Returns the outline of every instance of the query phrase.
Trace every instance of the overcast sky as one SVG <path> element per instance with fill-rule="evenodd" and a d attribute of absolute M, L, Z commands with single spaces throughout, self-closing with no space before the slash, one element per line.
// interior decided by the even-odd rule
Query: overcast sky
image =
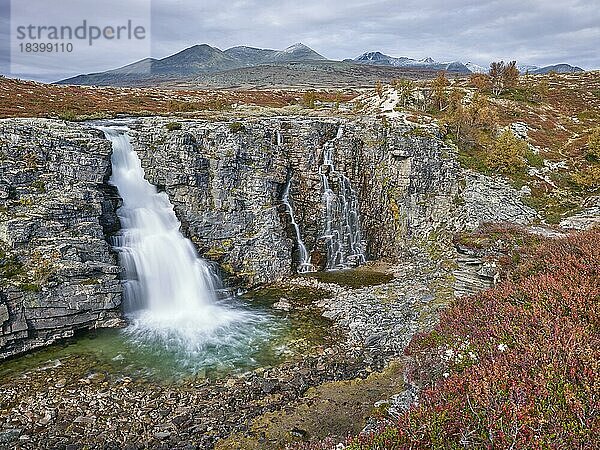
<path fill-rule="evenodd" d="M 600 69 L 600 6 L 598 0 L 385 0 L 373 1 L 351 0 L 153 0 L 151 11 L 151 54 L 155 57 L 163 57 L 195 44 L 205 43 L 224 49 L 237 45 L 281 49 L 297 42 L 302 42 L 328 58 L 335 59 L 352 58 L 366 51 L 381 51 L 389 55 L 419 58 L 429 56 L 440 61 L 458 60 L 488 66 L 490 61 L 516 59 L 521 63 L 544 65 L 565 62 L 588 69 Z M 54 56 L 53 68 L 60 67 L 63 75 L 106 70 L 132 62 L 132 54 L 121 48 L 96 54 L 84 61 L 61 64 L 60 57 Z M 1 0 L 0 37 L 5 44 L 0 56 L 2 73 L 7 73 L 9 55 L 6 51 L 9 29 L 6 0 Z M 46 80 L 53 79 L 52 75 L 39 73 L 29 77 Z M 103 14 L 111 14 L 110 8 L 104 8 Z"/>

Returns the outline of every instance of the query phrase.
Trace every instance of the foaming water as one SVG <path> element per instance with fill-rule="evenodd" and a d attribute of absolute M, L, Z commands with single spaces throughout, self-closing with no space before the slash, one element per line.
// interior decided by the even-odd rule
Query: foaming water
<path fill-rule="evenodd" d="M 208 263 L 199 257 L 192 243 L 180 233 L 180 223 L 166 194 L 160 192 L 146 180 L 140 159 L 132 147 L 126 128 L 100 127 L 113 145 L 111 184 L 117 187 L 124 202 L 117 212 L 123 229 L 114 240 L 114 247 L 119 252 L 120 262 L 125 271 L 124 290 L 124 307 L 131 324 L 124 330 L 132 341 L 141 347 L 169 352 L 195 367 L 223 363 L 235 365 L 235 361 L 250 358 L 249 349 L 266 340 L 277 326 L 266 316 L 243 308 L 230 297 L 222 298 L 224 290 L 219 278 Z"/>

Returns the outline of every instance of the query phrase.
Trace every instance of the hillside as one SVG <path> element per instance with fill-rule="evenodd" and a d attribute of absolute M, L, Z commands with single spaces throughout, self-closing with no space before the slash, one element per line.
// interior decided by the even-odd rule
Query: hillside
<path fill-rule="evenodd" d="M 66 120 L 77 120 L 114 117 L 120 115 L 172 115 L 183 114 L 187 115 L 202 114 L 213 115 L 234 112 L 234 108 L 267 108 L 302 107 L 304 91 L 266 89 L 253 91 L 243 90 L 207 90 L 107 87 L 62 86 L 0 77 L 0 118 L 19 117 L 33 117 L 60 118 Z M 348 90 L 344 91 L 320 92 L 316 98 L 327 102 L 348 101 L 358 94 Z"/>
<path fill-rule="evenodd" d="M 355 58 L 342 61 L 329 60 L 309 47 L 299 42 L 281 50 L 265 49 L 246 46 L 237 46 L 224 50 L 205 44 L 193 46 L 161 59 L 147 58 L 109 71 L 80 75 L 56 82 L 58 84 L 95 86 L 132 87 L 169 87 L 174 86 L 228 88 L 243 86 L 251 88 L 297 87 L 301 88 L 338 87 L 363 87 L 371 85 L 376 81 L 388 82 L 395 78 L 406 77 L 414 79 L 428 79 L 441 70 L 456 76 L 487 72 L 487 68 L 470 63 L 465 64 L 459 61 L 439 62 L 429 57 L 418 60 L 406 57 L 393 57 L 377 51 L 365 53 Z M 520 71 L 536 74 L 582 72 L 581 68 L 565 64 L 540 67 L 520 64 Z"/>
<path fill-rule="evenodd" d="M 206 88 L 226 88 L 267 89 L 271 88 L 294 89 L 334 89 L 359 88 L 371 88 L 377 81 L 390 82 L 396 78 L 427 79 L 434 78 L 436 74 L 434 70 L 386 66 L 359 65 L 346 62 L 322 61 L 309 61 L 307 62 L 291 62 L 248 67 L 235 69 L 214 74 L 209 73 L 201 75 L 191 80 L 178 84 L 184 86 Z"/>
<path fill-rule="evenodd" d="M 489 175 L 501 173 L 517 188 L 527 191 L 526 202 L 540 212 L 548 223 L 556 224 L 584 208 L 588 198 L 598 195 L 600 181 L 596 157 L 592 155 L 588 143 L 600 120 L 600 78 L 597 71 L 576 73 L 522 76 L 517 86 L 494 96 L 489 90 L 475 88 L 467 77 L 450 80 L 444 90 L 445 105 L 443 111 L 431 105 L 423 106 L 423 89 L 428 90 L 431 85 L 427 82 L 409 84 L 402 82 L 383 89 L 381 96 L 365 95 L 355 101 L 365 108 L 371 109 L 392 117 L 403 116 L 406 120 L 426 124 L 434 120 L 439 123 L 446 139 L 458 148 L 460 161 L 465 168 Z M 495 150 L 499 133 L 508 127 L 524 148 L 522 155 L 511 159 Z M 406 93 L 407 84 L 412 94 Z"/>
<path fill-rule="evenodd" d="M 312 61 L 327 60 L 323 56 L 301 43 L 297 43 L 281 51 L 240 46 L 231 48 L 224 51 L 206 44 L 192 46 L 174 54 L 161 59 L 148 58 L 119 68 L 103 72 L 81 75 L 59 81 L 57 84 L 109 86 L 153 85 L 173 80 L 182 81 L 204 73 L 217 73 L 236 68 L 266 64 L 286 63 L 292 61 Z"/>

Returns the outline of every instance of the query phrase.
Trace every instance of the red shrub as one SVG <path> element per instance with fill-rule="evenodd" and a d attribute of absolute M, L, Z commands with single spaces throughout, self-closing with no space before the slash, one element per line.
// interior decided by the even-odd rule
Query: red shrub
<path fill-rule="evenodd" d="M 496 449 L 585 449 L 597 448 L 600 434 L 600 275 L 600 229 L 564 238 L 531 243 L 519 252 L 519 263 L 508 271 L 508 280 L 495 288 L 470 297 L 458 299 L 443 315 L 438 326 L 430 333 L 415 336 L 406 352 L 414 360 L 408 376 L 423 386 L 419 405 L 400 418 L 397 427 L 385 431 L 393 440 L 382 448 L 379 434 L 356 440 L 349 449 L 481 448 Z"/>

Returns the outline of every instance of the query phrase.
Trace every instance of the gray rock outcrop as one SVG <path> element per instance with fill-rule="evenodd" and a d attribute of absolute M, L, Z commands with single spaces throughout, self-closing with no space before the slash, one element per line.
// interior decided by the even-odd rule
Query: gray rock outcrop
<path fill-rule="evenodd" d="M 520 200 L 523 194 L 504 181 L 460 170 L 455 148 L 445 143 L 435 125 L 419 127 L 398 120 L 364 117 L 353 119 L 306 117 L 247 118 L 243 123 L 177 119 L 178 126 L 169 126 L 170 118 L 145 118 L 132 122 L 131 141 L 138 154 L 148 180 L 169 195 L 184 232 L 195 244 L 203 257 L 218 264 L 233 284 L 248 286 L 275 281 L 293 274 L 298 264 L 296 233 L 282 199 L 286 185 L 290 182 L 289 198 L 304 243 L 316 268 L 326 267 L 326 217 L 323 196 L 323 175 L 336 193 L 350 185 L 357 202 L 363 248 L 368 259 L 398 261 L 416 246 L 438 254 L 443 240 L 454 231 L 474 228 L 486 221 L 530 222 L 538 216 Z M 38 119 L 0 120 L 0 233 L 2 277 L 0 296 L 0 356 L 15 354 L 71 335 L 77 330 L 118 324 L 120 316 L 121 289 L 117 262 L 106 239 L 120 228 L 115 212 L 119 201 L 118 193 L 109 184 L 111 146 L 101 133 L 85 125 Z M 331 152 L 331 164 L 324 164 L 326 150 Z"/>
<path fill-rule="evenodd" d="M 116 325 L 120 319 L 121 287 L 118 278 L 120 270 L 105 237 L 119 228 L 115 213 L 118 195 L 106 185 L 110 172 L 111 147 L 100 133 L 80 126 L 42 119 L 0 120 L 0 359 L 38 347 L 73 335 L 77 330 Z"/>
<path fill-rule="evenodd" d="M 491 177 L 468 170 L 465 174 L 465 186 L 461 194 L 463 205 L 457 215 L 458 219 L 458 229 L 474 230 L 484 222 L 505 222 L 523 225 L 527 225 L 540 218 L 536 211 L 523 203 L 522 198 L 530 194 L 527 189 L 519 191 L 514 188 L 504 179 L 500 177 Z"/>
<path fill-rule="evenodd" d="M 410 127 L 402 124 L 391 125 L 377 119 L 353 121 L 339 119 L 283 118 L 249 120 L 242 123 L 213 123 L 202 121 L 181 121 L 181 130 L 167 131 L 167 119 L 142 119 L 132 130 L 132 142 L 139 154 L 148 180 L 168 193 L 185 231 L 206 258 L 218 261 L 225 270 L 242 278 L 247 285 L 277 280 L 292 273 L 294 266 L 291 256 L 296 245 L 294 232 L 281 200 L 286 181 L 292 176 L 290 196 L 303 239 L 316 267 L 323 267 L 325 254 L 322 236 L 325 225 L 322 179 L 319 170 L 323 163 L 323 153 L 326 146 L 332 146 L 335 169 L 349 179 L 358 197 L 362 232 L 368 257 L 374 259 L 397 258 L 410 240 L 425 238 L 435 230 L 451 222 L 456 207 L 454 198 L 458 191 L 459 168 L 453 153 L 435 133 L 414 133 Z"/>

